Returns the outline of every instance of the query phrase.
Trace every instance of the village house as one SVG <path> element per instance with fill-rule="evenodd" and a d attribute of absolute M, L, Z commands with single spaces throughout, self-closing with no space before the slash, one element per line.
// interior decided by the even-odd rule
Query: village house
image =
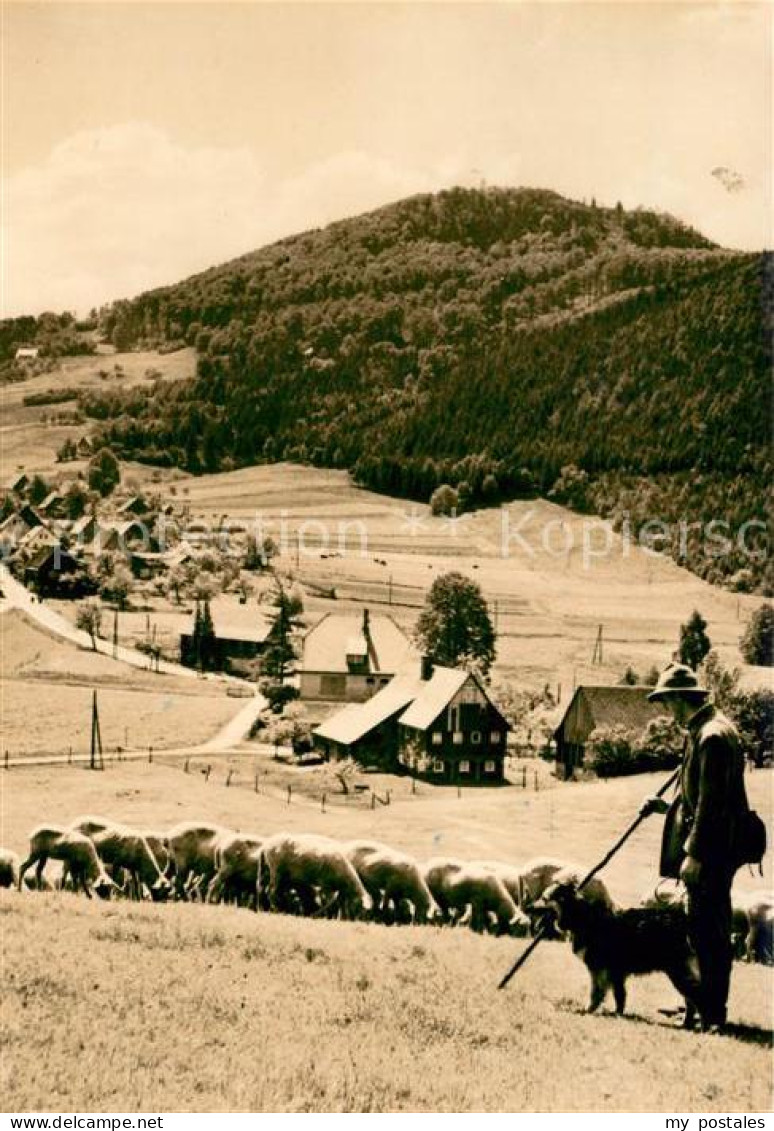
<path fill-rule="evenodd" d="M 581 686 L 577 688 L 554 735 L 557 751 L 557 776 L 569 780 L 576 769 L 583 766 L 585 747 L 589 737 L 594 730 L 601 727 L 621 726 L 636 734 L 641 733 L 652 720 L 665 714 L 663 705 L 649 702 L 647 695 L 653 688 L 645 686 L 616 685 L 612 686 Z"/>
<path fill-rule="evenodd" d="M 392 618 L 385 615 L 371 616 L 367 609 L 361 614 L 327 614 L 304 636 L 300 669 L 300 693 L 302 699 L 358 702 L 369 698 L 389 683 L 393 676 L 416 656 L 410 641 Z"/>
<path fill-rule="evenodd" d="M 262 656 L 271 628 L 271 621 L 265 618 L 253 617 L 242 619 L 230 618 L 216 608 L 212 612 L 215 640 L 213 648 L 215 669 L 222 669 L 234 663 L 254 661 Z M 194 623 L 193 619 L 190 626 L 180 637 L 180 649 L 181 663 L 190 667 L 197 667 L 199 662 L 194 635 Z"/>
<path fill-rule="evenodd" d="M 118 514 L 124 517 L 125 519 L 132 515 L 137 516 L 143 515 L 148 513 L 150 509 L 149 505 L 142 496 L 135 495 L 123 502 L 118 508 Z"/>
<path fill-rule="evenodd" d="M 26 491 L 30 484 L 30 479 L 23 471 L 16 476 L 14 478 L 9 485 L 9 489 L 16 495 L 21 495 Z"/>
<path fill-rule="evenodd" d="M 23 538 L 32 530 L 45 524 L 42 518 L 35 509 L 28 505 L 24 505 L 17 511 L 9 515 L 0 525 L 0 552 L 4 558 L 9 558 L 19 546 Z"/>
<path fill-rule="evenodd" d="M 350 757 L 361 763 L 392 771 L 401 770 L 440 783 L 494 784 L 503 781 L 508 724 L 476 677 L 467 671 L 439 666 L 423 657 L 419 674 L 400 674 L 368 701 L 345 708 L 323 722 L 314 732 L 315 745 L 327 759 L 336 760 Z"/>
<path fill-rule="evenodd" d="M 42 596 L 83 596 L 93 589 L 82 571 L 80 563 L 59 543 L 46 543 L 25 564 L 23 578 L 24 584 Z"/>
<path fill-rule="evenodd" d="M 90 457 L 93 453 L 92 445 L 88 437 L 83 436 L 76 442 L 76 453 L 77 457 L 82 459 Z"/>

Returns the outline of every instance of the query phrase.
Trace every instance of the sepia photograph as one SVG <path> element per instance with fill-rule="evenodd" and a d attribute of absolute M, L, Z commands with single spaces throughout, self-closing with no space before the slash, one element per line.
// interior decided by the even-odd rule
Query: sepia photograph
<path fill-rule="evenodd" d="M 0 1104 L 2 1128 L 193 1131 L 214 1113 L 232 1126 L 248 1115 L 518 1114 L 529 1131 L 623 1113 L 661 1131 L 766 1128 L 774 1102 L 774 569 L 771 552 L 774 397 L 773 3 L 767 0 L 0 0 L 0 955 Z"/>

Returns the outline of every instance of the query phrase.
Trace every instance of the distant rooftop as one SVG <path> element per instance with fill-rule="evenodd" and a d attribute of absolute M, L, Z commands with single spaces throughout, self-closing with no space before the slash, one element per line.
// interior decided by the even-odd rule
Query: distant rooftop
<path fill-rule="evenodd" d="M 327 614 L 304 637 L 302 667 L 306 672 L 347 673 L 349 669 L 347 655 L 368 656 L 369 671 L 393 675 L 417 654 L 408 638 L 391 617 L 379 614 L 375 615 L 353 613 L 349 614 Z"/>

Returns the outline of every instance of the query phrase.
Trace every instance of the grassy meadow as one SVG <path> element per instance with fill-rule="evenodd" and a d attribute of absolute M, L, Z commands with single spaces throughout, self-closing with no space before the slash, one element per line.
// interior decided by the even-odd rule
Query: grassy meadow
<path fill-rule="evenodd" d="M 60 638 L 14 608 L 0 615 L 0 713 L 2 717 L 2 751 L 7 750 L 11 758 L 68 754 L 70 746 L 75 754 L 89 753 L 90 741 L 92 691 L 98 690 L 102 741 L 106 751 L 117 747 L 161 749 L 197 745 L 213 737 L 239 709 L 238 701 L 228 697 L 221 681 L 202 681 L 144 671 Z"/>
<path fill-rule="evenodd" d="M 734 1037 L 685 1034 L 658 1011 L 676 1003 L 675 991 L 656 975 L 630 984 L 629 1016 L 582 1016 L 587 990 L 585 970 L 564 943 L 545 943 L 505 992 L 495 986 L 522 943 L 433 928 L 397 928 L 296 919 L 200 905 L 106 905 L 67 895 L 30 895 L 0 892 L 4 942 L 2 1086 L 6 1110 L 363 1112 L 674 1111 L 767 1111 L 770 1105 L 771 972 L 761 967 L 737 967 L 733 992 Z"/>

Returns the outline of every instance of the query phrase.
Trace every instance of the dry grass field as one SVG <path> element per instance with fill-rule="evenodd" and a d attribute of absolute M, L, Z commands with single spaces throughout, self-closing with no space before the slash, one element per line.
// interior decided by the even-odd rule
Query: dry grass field
<path fill-rule="evenodd" d="M 46 755 L 83 754 L 89 751 L 92 690 L 98 689 L 102 739 L 105 750 L 117 747 L 162 749 L 199 744 L 211 738 L 238 711 L 239 701 L 227 697 L 223 684 L 213 680 L 195 680 L 143 671 L 57 637 L 14 608 L 0 614 L 0 716 L 2 720 L 2 748 L 11 758 Z"/>
<path fill-rule="evenodd" d="M 677 1000 L 666 980 L 655 976 L 632 983 L 628 1017 L 582 1016 L 587 990 L 585 970 L 563 943 L 545 943 L 507 991 L 495 987 L 522 943 L 433 928 L 396 928 L 296 919 L 200 905 L 102 905 L 69 895 L 29 896 L 0 892 L 4 941 L 2 1090 L 6 1110 L 331 1112 L 720 1111 L 765 1112 L 770 1106 L 771 972 L 761 967 L 737 967 L 733 992 L 734 1037 L 684 1034 L 658 1012 Z"/>
<path fill-rule="evenodd" d="M 495 678 L 511 679 L 524 686 L 560 685 L 565 700 L 576 682 L 616 682 L 629 664 L 641 672 L 669 661 L 679 639 L 679 627 L 697 607 L 708 621 L 710 639 L 727 663 L 740 663 L 738 641 L 749 613 L 760 603 L 758 598 L 729 593 L 710 586 L 669 560 L 625 544 L 592 516 L 580 516 L 545 500 L 523 501 L 462 516 L 456 523 L 430 515 L 428 507 L 358 489 L 345 472 L 279 464 L 181 480 L 175 490 L 190 505 L 193 516 L 214 524 L 224 517 L 245 525 L 258 522 L 276 538 L 284 551 L 279 563 L 307 583 L 307 611 L 311 619 L 326 612 L 367 606 L 391 613 L 407 630 L 413 626 L 429 585 L 441 573 L 455 568 L 480 583 L 494 613 L 499 636 Z M 591 663 L 599 625 L 603 626 L 603 663 Z M 336 589 L 335 601 L 320 596 L 320 590 Z M 600 553 L 609 536 L 610 552 Z M 590 551 L 584 555 L 584 537 Z"/>
<path fill-rule="evenodd" d="M 150 383 L 148 372 L 153 371 L 165 379 L 174 380 L 192 375 L 195 368 L 195 354 L 191 348 L 160 356 L 156 351 L 63 358 L 52 371 L 4 386 L 0 400 L 0 482 L 5 482 L 21 467 L 28 471 L 72 473 L 85 465 L 79 462 L 56 464 L 56 452 L 66 438 L 90 432 L 91 425 L 58 425 L 48 421 L 58 413 L 75 409 L 75 400 L 52 405 L 25 406 L 23 398 L 64 388 L 95 391 L 129 387 L 137 384 Z M 102 378 L 100 371 L 108 375 Z"/>

